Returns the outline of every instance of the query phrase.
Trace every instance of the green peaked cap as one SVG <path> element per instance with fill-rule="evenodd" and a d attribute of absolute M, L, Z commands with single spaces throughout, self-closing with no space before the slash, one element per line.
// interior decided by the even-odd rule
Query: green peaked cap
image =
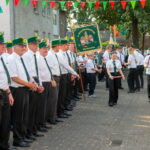
<path fill-rule="evenodd" d="M 34 37 L 32 37 L 28 39 L 28 43 L 39 43 L 40 41 L 40 37 L 36 36 Z"/>
<path fill-rule="evenodd" d="M 27 40 L 21 37 L 22 38 L 20 38 L 13 40 L 13 46 L 17 45 L 21 45 L 26 46 L 27 44 Z"/>
<path fill-rule="evenodd" d="M 0 44 L 5 44 L 4 41 L 4 33 L 0 33 Z"/>
<path fill-rule="evenodd" d="M 11 40 L 10 40 L 6 42 L 6 48 L 13 47 L 13 44 Z"/>
<path fill-rule="evenodd" d="M 131 47 L 133 48 L 137 48 L 136 45 L 132 44 Z"/>
<path fill-rule="evenodd" d="M 57 40 L 53 40 L 51 41 L 51 45 L 54 46 L 58 45 L 67 44 L 68 43 L 67 40 L 59 39 Z"/>
<path fill-rule="evenodd" d="M 39 46 L 40 50 L 41 48 L 45 48 L 48 47 L 47 43 L 45 42 L 41 42 L 40 44 L 39 42 Z"/>

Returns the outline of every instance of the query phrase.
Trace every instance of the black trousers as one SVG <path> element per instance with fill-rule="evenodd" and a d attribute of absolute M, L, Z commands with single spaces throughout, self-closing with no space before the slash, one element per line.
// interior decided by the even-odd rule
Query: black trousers
<path fill-rule="evenodd" d="M 57 111 L 57 106 L 58 100 L 59 86 L 60 77 L 54 77 L 55 82 L 56 80 L 57 86 L 58 87 L 52 88 L 54 87 L 50 86 L 49 97 L 47 103 L 47 120 L 50 119 L 51 120 L 56 119 L 57 115 L 56 117 Z"/>
<path fill-rule="evenodd" d="M 7 150 L 9 147 L 8 140 L 9 142 L 10 128 L 10 107 L 8 97 L 6 93 L 1 91 L 0 94 L 0 150 Z"/>
<path fill-rule="evenodd" d="M 36 92 L 30 91 L 29 92 L 29 111 L 28 126 L 28 133 L 26 134 L 30 135 L 34 133 L 35 131 L 36 133 L 38 123 L 37 122 L 37 116 L 38 106 L 40 94 Z"/>
<path fill-rule="evenodd" d="M 106 81 L 106 88 L 109 88 L 109 78 L 107 73 L 107 69 L 105 68 L 104 67 L 104 72 L 106 79 L 105 83 Z"/>
<path fill-rule="evenodd" d="M 89 95 L 93 95 L 94 93 L 94 92 L 96 85 L 96 73 L 87 73 L 87 77 L 89 85 Z"/>
<path fill-rule="evenodd" d="M 143 75 L 144 71 L 144 67 L 145 66 L 141 65 L 139 67 L 139 77 L 140 87 L 143 88 L 144 86 L 144 80 Z"/>
<path fill-rule="evenodd" d="M 147 87 L 148 97 L 150 100 L 150 75 L 147 75 Z"/>
<path fill-rule="evenodd" d="M 135 83 L 136 87 L 135 85 L 135 89 L 140 89 L 140 78 L 139 80 L 140 73 L 140 69 L 141 71 L 140 66 L 137 66 L 136 70 Z"/>
<path fill-rule="evenodd" d="M 136 68 L 130 68 L 129 71 L 128 75 L 127 80 L 129 91 L 134 91 L 135 89 L 135 85 L 136 75 L 137 77 L 136 72 Z"/>
<path fill-rule="evenodd" d="M 15 88 L 11 87 L 11 91 L 14 98 L 14 104 L 12 108 L 12 116 L 13 132 L 14 142 L 19 142 L 24 139 L 27 134 L 28 119 L 29 111 L 29 90 L 27 88 L 23 87 Z"/>
<path fill-rule="evenodd" d="M 63 113 L 64 113 L 65 107 L 64 105 L 66 97 L 67 91 L 67 74 L 62 74 L 60 78 L 60 84 L 59 91 L 58 100 L 57 111 L 57 115 L 59 115 Z"/>
<path fill-rule="evenodd" d="M 109 81 L 109 102 L 107 103 L 112 104 L 117 103 L 118 99 L 118 78 L 113 79 L 113 80 L 109 78 L 108 83 Z"/>

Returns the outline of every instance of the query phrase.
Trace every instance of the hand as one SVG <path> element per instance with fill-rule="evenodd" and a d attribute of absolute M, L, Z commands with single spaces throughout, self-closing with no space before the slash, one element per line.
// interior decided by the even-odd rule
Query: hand
<path fill-rule="evenodd" d="M 79 73 L 76 77 L 79 79 L 80 79 Z"/>
<path fill-rule="evenodd" d="M 55 88 L 57 85 L 56 81 L 54 80 L 52 80 L 51 83 L 53 88 Z"/>
<path fill-rule="evenodd" d="M 40 86 L 38 86 L 37 89 L 38 92 L 41 93 L 44 91 L 44 87 Z"/>
<path fill-rule="evenodd" d="M 14 99 L 11 93 L 8 95 L 9 102 L 12 107 L 14 103 Z"/>
<path fill-rule="evenodd" d="M 112 75 L 109 76 L 109 77 L 112 81 L 114 79 Z"/>
<path fill-rule="evenodd" d="M 37 89 L 37 85 L 33 82 L 28 82 L 27 88 L 28 86 L 31 90 L 36 91 Z"/>
<path fill-rule="evenodd" d="M 71 81 L 72 81 L 77 77 L 75 75 L 71 75 Z"/>
<path fill-rule="evenodd" d="M 123 75 L 122 74 L 122 79 L 125 80 L 125 76 Z"/>

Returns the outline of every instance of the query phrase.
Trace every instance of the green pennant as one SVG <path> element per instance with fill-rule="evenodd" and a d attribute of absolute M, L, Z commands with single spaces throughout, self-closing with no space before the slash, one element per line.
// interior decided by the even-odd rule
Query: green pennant
<path fill-rule="evenodd" d="M 29 0 L 23 0 L 23 5 L 26 6 L 27 6 Z"/>
<path fill-rule="evenodd" d="M 74 6 L 73 4 L 74 8 L 78 8 L 79 4 L 79 2 L 74 2 Z"/>
<path fill-rule="evenodd" d="M 103 2 L 103 8 L 105 11 L 107 4 L 107 2 Z"/>
<path fill-rule="evenodd" d="M 134 9 L 136 5 L 136 1 L 130 1 L 132 8 Z"/>
<path fill-rule="evenodd" d="M 41 5 L 42 3 L 42 8 L 45 8 L 47 1 L 42 1 L 42 2 Z"/>
<path fill-rule="evenodd" d="M 67 2 L 63 1 L 58 2 L 60 3 L 61 9 L 64 9 L 65 5 L 65 3 Z"/>
<path fill-rule="evenodd" d="M 10 0 L 6 0 L 6 5 L 8 5 Z"/>
<path fill-rule="evenodd" d="M 93 6 L 93 2 L 88 2 L 88 3 L 90 10 L 91 10 Z"/>
<path fill-rule="evenodd" d="M 0 7 L 0 13 L 3 13 L 3 10 L 1 6 Z"/>

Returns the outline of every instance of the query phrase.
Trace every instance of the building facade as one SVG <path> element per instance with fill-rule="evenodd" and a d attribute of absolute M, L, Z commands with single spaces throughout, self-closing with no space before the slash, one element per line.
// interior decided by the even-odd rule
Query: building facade
<path fill-rule="evenodd" d="M 0 16 L 0 21 L 1 19 L 0 26 L 0 32 L 4 32 L 5 34 L 5 40 L 14 39 L 19 37 L 23 37 L 27 38 L 32 36 L 36 33 L 42 38 L 46 37 L 50 39 L 50 40 L 61 37 L 60 34 L 64 37 L 66 33 L 66 25 L 61 26 L 66 23 L 65 13 L 63 13 L 63 14 L 58 11 L 60 10 L 52 10 L 48 4 L 43 8 L 41 7 L 41 3 L 39 2 L 36 8 L 33 8 L 30 0 L 28 4 L 25 8 L 23 5 L 21 0 L 18 5 L 19 6 L 15 7 L 12 0 L 7 6 L 5 1 L 1 1 L 0 4 L 3 10 L 3 12 Z M 60 14 L 63 18 L 60 24 Z"/>

